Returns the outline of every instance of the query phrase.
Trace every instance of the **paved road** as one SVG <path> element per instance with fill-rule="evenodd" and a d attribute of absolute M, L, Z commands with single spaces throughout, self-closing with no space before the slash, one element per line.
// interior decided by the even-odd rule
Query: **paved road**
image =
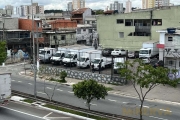
<path fill-rule="evenodd" d="M 133 117 L 138 117 L 137 109 L 138 109 L 140 104 L 139 99 L 120 96 L 109 94 L 106 98 L 105 100 L 94 100 L 91 105 L 91 109 L 99 111 L 113 113 L 122 115 L 122 114 Z M 180 106 L 178 105 L 173 105 L 149 101 L 145 101 L 143 108 L 144 108 L 145 112 L 144 119 L 147 120 L 159 120 L 157 119 L 166 120 L 178 120 L 180 117 Z M 76 98 L 73 93 L 71 87 L 62 85 L 58 85 L 55 90 L 55 94 L 53 98 L 54 100 L 62 102 L 76 106 L 84 108 L 86 108 L 84 100 Z M 21 91 L 27 93 L 32 94 L 34 93 L 33 78 L 27 77 L 23 77 L 16 75 L 12 75 L 12 80 L 13 78 L 12 85 L 12 89 L 15 90 Z M 37 95 L 43 97 L 47 98 L 47 96 L 44 92 L 44 85 L 43 81 L 37 81 Z M 53 83 L 47 83 L 45 84 L 46 92 L 51 95 L 54 85 Z"/>
<path fill-rule="evenodd" d="M 5 106 L 1 106 L 0 109 L 0 120 L 79 120 L 75 118 L 74 118 L 61 114 L 57 113 L 53 113 L 53 112 L 38 108 L 39 107 L 35 107 L 23 104 L 22 103 L 10 102 L 9 104 Z"/>

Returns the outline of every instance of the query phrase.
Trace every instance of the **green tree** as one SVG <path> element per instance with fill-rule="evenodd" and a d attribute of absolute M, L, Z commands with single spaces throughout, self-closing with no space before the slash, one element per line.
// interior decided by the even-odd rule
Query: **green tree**
<path fill-rule="evenodd" d="M 67 73 L 65 71 L 61 71 L 60 74 L 60 78 L 62 82 L 66 82 L 65 77 L 67 77 Z"/>
<path fill-rule="evenodd" d="M 5 63 L 5 61 L 7 57 L 6 44 L 6 42 L 2 41 L 0 41 L 0 63 L 1 65 L 4 61 Z"/>
<path fill-rule="evenodd" d="M 142 60 L 139 60 L 137 59 L 132 62 L 133 61 L 126 61 L 124 64 L 120 63 L 117 65 L 121 67 L 121 69 L 119 69 L 120 75 L 120 76 L 125 78 L 126 80 L 131 82 L 135 90 L 138 95 L 139 99 L 141 103 L 140 108 L 140 119 L 142 120 L 143 118 L 142 119 L 143 112 L 142 112 L 144 100 L 145 100 L 147 94 L 154 88 L 158 85 L 160 84 L 165 85 L 169 85 L 173 87 L 176 87 L 178 83 L 179 79 L 170 80 L 168 76 L 169 71 L 170 72 L 168 68 L 160 67 L 155 68 L 151 65 L 149 65 L 143 64 Z M 178 71 L 175 70 L 172 70 L 173 75 L 174 74 Z"/>
<path fill-rule="evenodd" d="M 91 80 L 85 80 L 76 84 L 73 85 L 73 89 L 74 95 L 78 97 L 78 98 L 82 98 L 82 99 L 86 100 L 86 104 L 88 108 L 89 111 L 90 109 L 90 104 L 93 99 L 97 99 L 98 100 L 102 98 L 103 99 L 104 99 L 106 98 L 104 97 L 108 95 L 107 90 L 105 86 L 101 84 L 98 84 L 98 82 L 94 80 L 90 79 Z"/>

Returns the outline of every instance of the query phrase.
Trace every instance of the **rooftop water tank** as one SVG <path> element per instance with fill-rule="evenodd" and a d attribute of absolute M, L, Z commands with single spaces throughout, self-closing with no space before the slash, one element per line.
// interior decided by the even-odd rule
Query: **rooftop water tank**
<path fill-rule="evenodd" d="M 176 32 L 176 28 L 167 28 L 167 32 L 170 33 L 175 33 Z"/>

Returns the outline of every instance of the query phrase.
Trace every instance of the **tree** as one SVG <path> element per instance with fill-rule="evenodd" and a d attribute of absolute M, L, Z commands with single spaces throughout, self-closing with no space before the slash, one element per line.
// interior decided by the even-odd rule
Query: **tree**
<path fill-rule="evenodd" d="M 66 82 L 65 77 L 67 77 L 67 73 L 65 71 L 61 71 L 60 74 L 61 83 L 62 82 Z"/>
<path fill-rule="evenodd" d="M 5 61 L 7 57 L 6 44 L 6 42 L 2 41 L 0 41 L 0 63 L 1 65 L 4 61 L 5 63 Z"/>
<path fill-rule="evenodd" d="M 170 80 L 169 76 L 168 78 L 168 74 L 170 71 L 168 68 L 160 67 L 155 68 L 151 65 L 147 65 L 142 62 L 142 60 L 135 59 L 137 60 L 132 61 L 134 62 L 126 61 L 124 64 L 120 63 L 117 65 L 120 67 L 119 72 L 120 72 L 120 76 L 125 78 L 126 80 L 131 82 L 135 90 L 138 95 L 139 99 L 141 103 L 140 110 L 140 120 L 144 119 L 142 117 L 143 113 L 142 110 L 144 101 L 147 94 L 154 88 L 158 85 L 160 84 L 165 85 L 169 85 L 173 87 L 176 87 L 178 83 L 179 79 Z M 176 74 L 177 71 L 176 70 L 172 70 L 173 74 Z"/>
<path fill-rule="evenodd" d="M 87 103 L 88 110 L 90 110 L 90 104 L 93 99 L 97 99 L 98 100 L 102 98 L 103 99 L 105 99 L 105 95 L 106 96 L 108 95 L 107 90 L 105 86 L 101 84 L 98 84 L 98 82 L 94 80 L 90 79 L 91 80 L 85 80 L 76 84 L 73 85 L 73 89 L 74 95 L 78 97 L 78 98 L 82 98 L 82 99 L 86 100 L 86 105 Z"/>

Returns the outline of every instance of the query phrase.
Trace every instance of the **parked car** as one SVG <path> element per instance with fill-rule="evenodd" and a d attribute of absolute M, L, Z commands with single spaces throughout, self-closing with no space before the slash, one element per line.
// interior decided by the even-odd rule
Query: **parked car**
<path fill-rule="evenodd" d="M 111 53 L 111 55 L 119 56 L 120 55 L 126 55 L 126 50 L 122 49 L 114 49 Z"/>
<path fill-rule="evenodd" d="M 162 60 L 152 61 L 152 59 L 150 63 L 154 68 L 159 67 L 163 67 L 164 66 L 164 62 Z"/>
<path fill-rule="evenodd" d="M 104 50 L 103 48 L 102 55 L 105 56 L 110 56 L 112 51 L 115 49 L 112 48 L 105 48 Z"/>
<path fill-rule="evenodd" d="M 129 51 L 128 53 L 128 57 L 131 58 L 139 58 L 139 51 Z"/>

